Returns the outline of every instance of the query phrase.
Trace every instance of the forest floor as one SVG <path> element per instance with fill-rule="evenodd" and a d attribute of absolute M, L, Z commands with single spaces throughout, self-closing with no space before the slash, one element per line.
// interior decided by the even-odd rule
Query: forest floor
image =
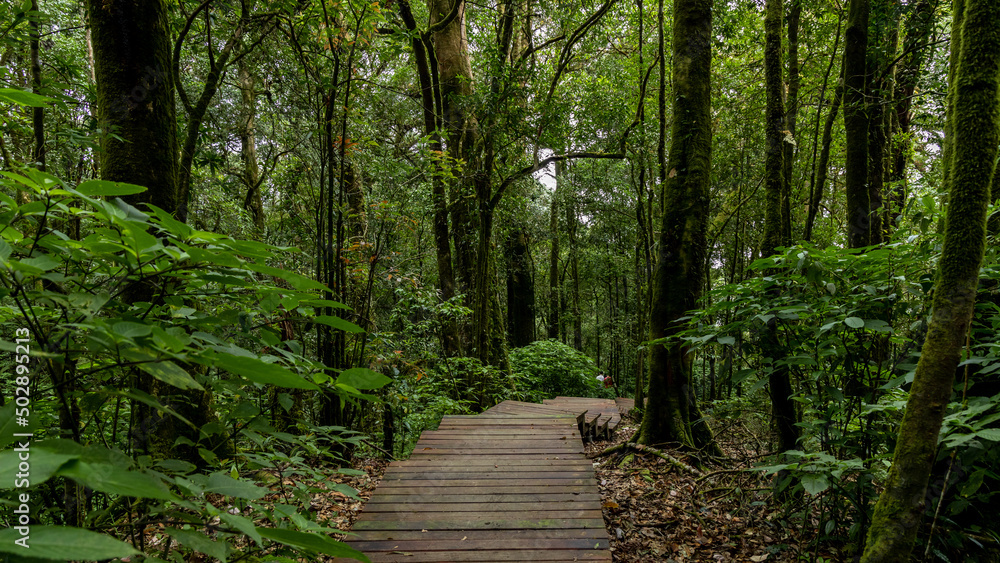
<path fill-rule="evenodd" d="M 723 428 L 715 427 L 717 440 L 728 460 L 723 466 L 706 466 L 702 478 L 680 471 L 667 461 L 655 456 L 626 450 L 595 458 L 595 470 L 603 500 L 604 517 L 610 537 L 614 563 L 683 562 L 738 562 L 843 561 L 845 557 L 828 546 L 821 546 L 818 552 L 812 543 L 818 523 L 810 520 L 803 525 L 800 515 L 794 525 L 787 517 L 785 509 L 771 502 L 771 478 L 760 473 L 744 471 L 765 459 L 767 445 L 758 433 L 761 429 L 738 419 Z M 619 427 L 613 442 L 597 442 L 587 446 L 588 456 L 594 457 L 610 447 L 627 441 L 638 428 L 638 422 L 628 416 Z M 684 459 L 683 454 L 667 451 L 676 458 Z"/>
<path fill-rule="evenodd" d="M 589 457 L 594 457 L 595 471 L 602 497 L 603 510 L 615 563 L 745 562 L 844 561 L 846 557 L 827 545 L 817 548 L 813 543 L 818 523 L 811 518 L 803 523 L 801 515 L 791 522 L 785 509 L 771 502 L 770 478 L 758 472 L 746 472 L 766 456 L 766 432 L 743 419 L 715 429 L 717 438 L 728 460 L 725 466 L 706 466 L 704 476 L 699 477 L 680 471 L 668 462 L 654 455 L 625 451 L 599 456 L 607 448 L 627 441 L 638 427 L 638 420 L 625 416 L 613 441 L 588 444 L 586 450 Z M 356 459 L 352 467 L 366 473 L 360 476 L 336 475 L 336 480 L 357 489 L 359 498 L 352 499 L 336 493 L 314 499 L 313 509 L 318 511 L 317 521 L 348 532 L 379 482 L 387 463 L 378 459 Z"/>

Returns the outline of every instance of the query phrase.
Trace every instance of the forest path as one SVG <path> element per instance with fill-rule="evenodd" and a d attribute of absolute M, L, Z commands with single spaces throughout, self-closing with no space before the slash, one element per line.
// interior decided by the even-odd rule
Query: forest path
<path fill-rule="evenodd" d="M 437 430 L 423 432 L 409 460 L 390 463 L 381 482 L 354 525 L 348 544 L 369 556 L 374 563 L 402 561 L 413 562 L 612 561 L 593 464 L 585 456 L 581 431 L 611 433 L 621 417 L 615 400 L 562 397 L 544 405 L 507 401 L 477 416 L 445 416 Z"/>

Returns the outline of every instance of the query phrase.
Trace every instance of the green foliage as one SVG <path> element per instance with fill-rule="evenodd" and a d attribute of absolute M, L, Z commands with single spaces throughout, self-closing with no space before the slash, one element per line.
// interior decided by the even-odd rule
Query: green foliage
<path fill-rule="evenodd" d="M 0 192 L 0 322 L 3 350 L 31 356 L 5 384 L 5 396 L 14 384 L 30 389 L 29 403 L 0 409 L 0 428 L 11 431 L 16 416 L 33 420 L 31 503 L 42 522 L 32 526 L 32 553 L 50 559 L 105 559 L 140 552 L 166 560 L 179 560 L 196 551 L 221 560 L 256 561 L 264 553 L 299 558 L 322 554 L 366 559 L 361 554 L 323 535 L 329 531 L 309 509 L 311 496 L 322 492 L 323 473 L 312 467 L 339 445 L 356 444 L 360 437 L 342 428 L 315 427 L 301 420 L 297 435 L 277 431 L 267 421 L 261 406 L 273 387 L 335 394 L 351 404 L 372 399 L 366 392 L 386 385 L 386 377 L 362 368 L 346 370 L 335 379 L 323 365 L 307 357 L 300 342 L 282 341 L 280 332 L 271 326 L 276 318 L 307 323 L 325 303 L 319 291 L 323 286 L 300 274 L 272 267 L 267 263 L 293 250 L 195 230 L 154 207 L 146 213 L 110 197 L 135 193 L 142 187 L 92 180 L 75 187 L 31 168 L 21 174 L 5 173 L 4 189 L 19 191 L 14 197 Z M 132 439 L 146 431 L 137 427 L 142 409 L 155 411 L 180 430 L 165 451 Z M 213 396 L 207 423 L 194 427 L 182 392 L 205 392 Z M 141 531 L 150 521 L 161 521 L 172 541 L 147 545 Z M 62 490 L 88 491 L 82 518 L 67 510 Z M 278 499 L 247 476 L 276 475 Z M 13 450 L 0 454 L 0 466 L 13 474 L 18 462 Z M 139 534 L 127 535 L 126 517 L 139 510 Z M 186 447 L 197 453 L 200 466 L 172 455 Z M 325 317 L 326 323 L 340 326 L 336 317 Z M 131 548 L 114 537 L 131 539 Z M 232 440 L 236 449 L 218 446 Z M 246 535 L 253 543 L 235 542 Z M 14 499 L 23 487 L 9 491 Z"/>
<path fill-rule="evenodd" d="M 571 347 L 554 340 L 543 340 L 511 351 L 510 358 L 512 372 L 523 377 L 532 389 L 542 394 L 547 398 L 558 396 L 603 397 L 609 394 L 596 379 L 598 372 L 597 367 L 589 357 Z"/>

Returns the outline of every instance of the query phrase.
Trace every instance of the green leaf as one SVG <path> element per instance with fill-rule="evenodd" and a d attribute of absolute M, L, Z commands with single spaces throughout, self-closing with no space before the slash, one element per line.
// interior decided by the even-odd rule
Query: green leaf
<path fill-rule="evenodd" d="M 219 353 L 215 365 L 218 367 L 234 373 L 254 382 L 288 388 L 318 390 L 318 386 L 295 373 L 281 366 L 264 362 L 259 359 L 234 355 L 226 353 Z"/>
<path fill-rule="evenodd" d="M 46 107 L 51 102 L 55 99 L 28 92 L 21 90 L 8 88 L 0 88 L 0 100 L 22 106 L 37 107 Z"/>
<path fill-rule="evenodd" d="M 226 512 L 222 512 L 219 516 L 222 521 L 254 540 L 257 545 L 261 546 L 263 542 L 263 538 L 257 530 L 252 521 L 244 517 Z"/>
<path fill-rule="evenodd" d="M 114 465 L 99 463 L 91 463 L 75 460 L 65 465 L 58 471 L 58 475 L 68 477 L 84 485 L 101 492 L 126 496 L 164 500 L 175 500 L 175 496 L 167 488 L 162 481 L 151 475 L 134 471 L 125 471 Z"/>
<path fill-rule="evenodd" d="M 256 500 L 267 494 L 268 490 L 245 481 L 235 479 L 224 473 L 214 473 L 209 476 L 205 492 L 212 492 L 232 497 L 252 500 Z"/>
<path fill-rule="evenodd" d="M 961 494 L 966 497 L 970 497 L 976 493 L 982 484 L 986 473 L 986 469 L 979 469 L 972 474 L 966 481 L 959 486 Z"/>
<path fill-rule="evenodd" d="M 139 323 L 125 321 L 114 324 L 112 328 L 115 334 L 124 338 L 130 338 L 147 336 L 151 334 L 152 328 L 150 325 Z"/>
<path fill-rule="evenodd" d="M 320 315 L 312 318 L 313 322 L 330 326 L 343 331 L 353 333 L 361 333 L 365 331 L 355 324 L 335 316 Z"/>
<path fill-rule="evenodd" d="M 81 183 L 76 187 L 77 191 L 86 196 L 92 197 L 103 196 L 114 196 L 131 195 L 145 192 L 148 188 L 132 184 L 102 180 L 89 180 Z"/>
<path fill-rule="evenodd" d="M 976 432 L 975 436 L 985 440 L 993 442 L 1000 442 L 1000 429 L 984 429 Z"/>
<path fill-rule="evenodd" d="M 804 473 L 801 478 L 802 485 L 809 494 L 814 495 L 818 494 L 829 488 L 830 484 L 827 476 L 822 474 Z"/>
<path fill-rule="evenodd" d="M 179 542 L 195 551 L 199 552 L 224 562 L 228 559 L 229 546 L 224 542 L 216 541 L 210 538 L 204 533 L 192 530 L 173 528 L 166 528 L 164 532 L 174 538 Z"/>
<path fill-rule="evenodd" d="M 1 449 L 17 439 L 12 434 L 19 431 L 19 427 L 16 423 L 15 414 L 16 404 L 12 401 L 0 408 L 0 447 Z"/>
<path fill-rule="evenodd" d="M 29 548 L 25 549 L 14 542 L 22 537 L 15 528 L 10 528 L 0 531 L 0 553 L 13 553 L 51 560 L 84 560 L 91 561 L 132 556 L 140 553 L 131 546 L 110 536 L 78 528 L 58 526 L 46 526 L 32 525 L 27 540 Z"/>
<path fill-rule="evenodd" d="M 294 548 L 310 550 L 335 557 L 346 557 L 367 563 L 371 561 L 362 553 L 341 542 L 333 540 L 321 534 L 308 533 L 289 530 L 258 527 L 258 531 L 263 537 Z"/>
<path fill-rule="evenodd" d="M 378 389 L 393 381 L 384 375 L 367 368 L 358 367 L 345 370 L 337 377 L 336 383 L 346 385 L 361 390 L 369 390 Z"/>
<path fill-rule="evenodd" d="M 203 386 L 193 379 L 183 368 L 168 360 L 159 360 L 154 356 L 138 350 L 125 350 L 122 355 L 130 361 L 137 362 L 136 366 L 143 371 L 163 382 L 180 389 L 191 389 L 204 390 Z"/>
<path fill-rule="evenodd" d="M 718 343 L 725 345 L 734 345 L 736 341 L 735 337 L 731 336 L 722 336 L 717 339 Z"/>
<path fill-rule="evenodd" d="M 78 458 L 78 455 L 53 452 L 44 448 L 44 442 L 31 443 L 28 449 L 30 468 L 29 485 L 33 486 L 43 483 L 53 476 L 64 464 Z M 18 468 L 20 461 L 19 454 L 24 453 L 10 449 L 0 452 L 0 475 L 9 476 L 0 481 L 0 488 L 14 488 L 16 481 L 15 476 L 18 472 Z M 16 447 L 20 438 L 13 438 Z"/>
<path fill-rule="evenodd" d="M 865 321 L 859 317 L 854 316 L 848 317 L 843 321 L 847 326 L 855 329 L 864 327 Z"/>
<path fill-rule="evenodd" d="M 302 275 L 286 270 L 255 263 L 249 263 L 244 265 L 246 268 L 259 273 L 269 275 L 287 282 L 294 288 L 300 290 L 316 289 L 321 290 L 326 289 L 325 285 L 317 281 Z"/>

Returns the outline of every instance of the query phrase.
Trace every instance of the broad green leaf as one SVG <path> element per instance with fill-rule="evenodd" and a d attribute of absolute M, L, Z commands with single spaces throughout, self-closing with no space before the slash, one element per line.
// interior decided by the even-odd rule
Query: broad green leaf
<path fill-rule="evenodd" d="M 143 371 L 151 375 L 156 379 L 180 389 L 192 389 L 203 390 L 203 386 L 193 379 L 183 368 L 168 360 L 159 360 L 154 356 L 138 350 L 125 350 L 122 355 L 130 361 L 137 362 L 136 366 Z"/>
<path fill-rule="evenodd" d="M 148 188 L 132 184 L 102 180 L 89 180 L 81 183 L 76 187 L 77 191 L 86 196 L 92 197 L 105 196 L 114 196 L 131 195 L 143 192 Z"/>
<path fill-rule="evenodd" d="M 30 473 L 28 477 L 29 485 L 33 486 L 43 483 L 53 476 L 65 464 L 78 458 L 78 455 L 53 452 L 44 448 L 44 442 L 31 443 L 25 452 L 16 451 L 22 438 L 13 438 L 15 448 L 0 452 L 0 475 L 8 476 L 0 481 L 0 488 L 14 488 L 17 481 L 16 476 L 19 472 L 18 467 L 21 461 L 19 455 L 25 453 L 29 454 Z"/>
<path fill-rule="evenodd" d="M 58 471 L 58 475 L 68 477 L 84 485 L 101 492 L 126 496 L 164 500 L 173 500 L 176 498 L 159 479 L 151 475 L 135 471 L 124 471 L 115 465 L 96 463 L 90 463 L 79 461 L 72 461 L 64 466 Z"/>
<path fill-rule="evenodd" d="M 384 375 L 367 368 L 356 367 L 348 369 L 341 372 L 336 381 L 337 384 L 347 385 L 356 389 L 371 390 L 380 388 L 393 381 Z"/>
<path fill-rule="evenodd" d="M 718 343 L 725 345 L 734 345 L 736 341 L 735 337 L 731 336 L 722 336 L 717 339 Z"/>
<path fill-rule="evenodd" d="M 126 557 L 140 554 L 132 546 L 107 535 L 72 527 L 31 525 L 27 542 L 30 547 L 25 549 L 14 542 L 21 537 L 16 529 L 10 528 L 0 531 L 0 552 L 31 556 L 43 559 L 66 561 L 71 560 L 79 560 L 92 561 Z"/>
<path fill-rule="evenodd" d="M 972 473 L 972 474 L 966 481 L 959 486 L 960 491 L 963 496 L 969 497 L 975 494 L 981 486 L 984 480 L 986 473 L 986 469 L 980 469 Z"/>
<path fill-rule="evenodd" d="M 305 549 L 336 557 L 346 557 L 367 563 L 371 561 L 362 553 L 341 542 L 333 540 L 321 534 L 301 532 L 290 530 L 257 527 L 258 532 L 263 537 L 294 548 Z"/>
<path fill-rule="evenodd" d="M 8 243 L 2 239 L 0 239 L 0 261 L 6 261 L 10 256 L 12 252 L 12 249 Z"/>
<path fill-rule="evenodd" d="M 11 103 L 22 106 L 35 107 L 45 107 L 51 102 L 55 99 L 28 92 L 22 90 L 7 88 L 0 88 L 0 101 Z"/>
<path fill-rule="evenodd" d="M 179 542 L 195 551 L 199 552 L 224 562 L 228 559 L 229 547 L 224 541 L 217 541 L 210 538 L 205 534 L 197 531 L 174 528 L 166 528 L 164 532 L 174 538 Z"/>
<path fill-rule="evenodd" d="M 1000 442 L 1000 429 L 984 429 L 976 432 L 976 436 L 985 440 L 995 442 Z"/>
<path fill-rule="evenodd" d="M 261 546 L 263 542 L 263 538 L 257 530 L 252 521 L 244 517 L 226 512 L 222 512 L 219 516 L 222 521 L 254 540 L 257 545 Z"/>
<path fill-rule="evenodd" d="M 857 328 L 861 328 L 865 326 L 865 321 L 859 317 L 852 316 L 844 319 L 844 323 L 849 327 L 857 329 Z"/>
<path fill-rule="evenodd" d="M 803 473 L 801 479 L 802 485 L 809 494 L 814 495 L 818 494 L 830 487 L 829 481 L 825 475 L 809 473 Z"/>
<path fill-rule="evenodd" d="M 288 388 L 306 389 L 317 390 L 318 386 L 295 373 L 281 366 L 264 362 L 259 359 L 234 355 L 226 353 L 221 353 L 217 355 L 216 366 L 241 376 L 254 382 Z"/>
<path fill-rule="evenodd" d="M 355 333 L 360 333 L 365 331 L 363 329 L 355 324 L 335 316 L 320 315 L 312 318 L 313 322 L 326 325 L 346 332 Z"/>
<path fill-rule="evenodd" d="M 124 321 L 123 321 L 114 324 L 112 328 L 115 334 L 124 338 L 130 338 L 141 337 L 150 335 L 152 331 L 152 327 L 146 324 Z"/>
<path fill-rule="evenodd" d="M 252 483 L 235 479 L 223 473 L 213 473 L 208 478 L 207 485 L 204 492 L 212 492 L 232 497 L 252 500 L 256 500 L 267 494 L 268 490 L 257 486 Z"/>
<path fill-rule="evenodd" d="M 324 284 L 312 279 L 290 271 L 254 263 L 249 263 L 244 265 L 244 267 L 253 271 L 264 274 L 269 275 L 287 282 L 294 288 L 300 290 L 318 289 L 321 290 L 327 288 Z"/>
<path fill-rule="evenodd" d="M 21 432 L 20 428 L 16 423 L 15 412 L 16 404 L 12 401 L 0 408 L 0 448 L 4 447 L 15 440 L 13 433 Z"/>

